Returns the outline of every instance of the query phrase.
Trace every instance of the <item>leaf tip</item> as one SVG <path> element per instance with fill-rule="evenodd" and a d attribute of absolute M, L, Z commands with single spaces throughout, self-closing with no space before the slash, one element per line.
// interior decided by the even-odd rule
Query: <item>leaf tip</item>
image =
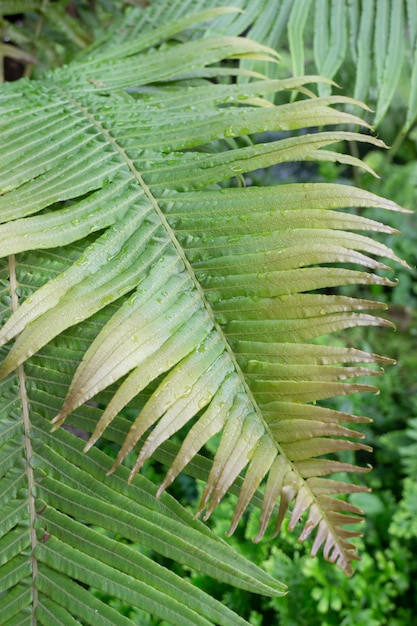
<path fill-rule="evenodd" d="M 83 452 L 86 453 L 90 450 L 93 445 L 94 445 L 95 441 L 90 438 L 90 439 L 86 444 L 83 449 Z"/>
<path fill-rule="evenodd" d="M 65 420 L 65 416 L 60 412 L 53 418 L 51 422 L 52 426 L 51 427 L 50 432 L 54 432 L 59 429 L 59 428 Z"/>
<path fill-rule="evenodd" d="M 156 498 L 160 498 L 165 490 L 167 485 L 166 484 L 165 485 L 166 481 L 163 481 L 163 482 L 159 487 L 156 493 Z"/>

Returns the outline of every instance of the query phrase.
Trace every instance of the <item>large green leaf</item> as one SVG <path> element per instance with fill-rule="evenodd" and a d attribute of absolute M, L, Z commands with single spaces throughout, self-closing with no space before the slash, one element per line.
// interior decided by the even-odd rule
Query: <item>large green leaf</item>
<path fill-rule="evenodd" d="M 4 347 L 1 426 L 3 573 L 6 623 L 15 623 L 20 611 L 29 624 L 32 609 L 40 623 L 128 623 L 110 606 L 87 592 L 90 586 L 175 624 L 241 624 L 243 620 L 135 550 L 131 542 L 253 592 L 279 595 L 285 588 L 230 550 L 161 491 L 191 462 L 191 472 L 208 480 L 199 510 L 207 518 L 236 480 L 241 487 L 231 531 L 265 479 L 259 541 L 279 500 L 277 531 L 292 501 L 291 528 L 306 511 L 302 540 L 317 528 L 312 553 L 324 545 L 324 555 L 350 573 L 355 553 L 352 541 L 362 511 L 337 496 L 364 488 L 322 477 L 335 472 L 364 471 L 337 458 L 338 451 L 366 449 L 360 433 L 343 425 L 364 420 L 316 405 L 323 398 L 376 389 L 352 379 L 375 372 L 362 364 L 390 361 L 358 350 L 315 344 L 316 337 L 356 325 L 389 324 L 365 311 L 383 306 L 337 294 L 332 288 L 353 284 L 392 285 L 378 256 L 399 262 L 395 254 L 379 241 L 351 231 L 394 232 L 390 227 L 340 208 L 372 207 L 400 210 L 394 203 L 359 189 L 333 184 L 287 184 L 266 188 L 233 187 L 246 172 L 289 161 L 336 160 L 359 166 L 359 160 L 325 149 L 338 141 L 354 140 L 383 145 L 378 139 L 334 128 L 335 124 L 362 124 L 360 119 L 332 107 L 352 102 L 342 97 L 308 97 L 296 103 L 271 106 L 266 96 L 277 91 L 300 90 L 315 77 L 275 81 L 254 78 L 248 85 L 224 82 L 221 62 L 252 56 L 275 60 L 275 53 L 249 40 L 233 37 L 194 38 L 194 31 L 182 32 L 181 42 L 167 38 L 216 11 L 162 28 L 156 34 L 114 48 L 96 47 L 79 61 L 34 81 L 24 80 L 2 87 L 0 104 L 2 118 L 0 168 L 0 236 L 3 265 L 1 342 Z M 156 499 L 156 489 L 136 472 L 155 453 L 171 467 Z M 216 432 L 221 440 L 210 471 L 196 454 Z M 92 445 L 101 437 L 122 443 L 115 463 Z M 184 427 L 188 429 L 174 458 L 168 439 Z M 276 130 L 284 134 L 256 144 L 247 137 Z M 122 462 L 134 447 L 139 454 L 130 474 Z M 138 413 L 129 426 L 119 413 L 129 404 Z M 74 435 L 74 426 L 92 435 L 86 446 Z M 316 127 L 328 124 L 333 129 L 316 133 Z"/>
<path fill-rule="evenodd" d="M 84 323 L 81 335 L 75 327 L 57 338 L 15 374 L 1 382 L 1 538 L 1 581 L 0 609 L 4 623 L 31 623 L 35 614 L 39 624 L 72 624 L 71 616 L 89 624 L 126 624 L 131 622 L 99 597 L 86 590 L 87 586 L 174 624 L 247 624 L 243 619 L 151 558 L 157 554 L 246 590 L 269 595 L 280 595 L 286 588 L 237 554 L 166 494 L 157 500 L 155 486 L 142 476 L 137 476 L 130 487 L 127 482 L 128 470 L 121 467 L 115 476 L 104 478 L 113 460 L 96 448 L 87 456 L 81 451 L 85 442 L 75 435 L 84 432 L 73 428 L 50 434 L 50 418 L 56 413 L 62 403 L 73 373 L 86 347 L 109 312 L 105 311 Z M 15 270 L 20 286 L 28 293 L 47 277 L 51 277 L 68 262 L 68 257 L 80 252 L 66 248 L 37 256 L 21 255 Z M 72 421 L 88 427 L 89 421 L 96 422 L 102 412 L 95 406 L 82 406 L 73 414 Z M 7 315 L 9 290 L 7 266 L 1 274 L 3 313 Z M 109 440 L 116 440 L 125 427 L 123 420 L 119 420 L 115 431 L 109 433 Z"/>

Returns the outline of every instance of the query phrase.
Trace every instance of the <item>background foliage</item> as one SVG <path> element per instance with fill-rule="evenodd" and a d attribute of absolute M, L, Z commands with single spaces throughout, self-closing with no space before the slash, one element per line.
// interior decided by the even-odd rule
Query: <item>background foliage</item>
<path fill-rule="evenodd" d="M 215 595 L 257 626 L 274 623 L 286 626 L 310 626 L 313 620 L 323 626 L 409 626 L 417 609 L 417 565 L 413 556 L 417 549 L 416 501 L 417 493 L 417 391 L 415 376 L 417 368 L 417 318 L 415 307 L 417 300 L 416 273 L 400 270 L 400 285 L 391 293 L 379 287 L 362 288 L 361 297 L 374 297 L 387 302 L 398 327 L 397 332 L 357 329 L 343 338 L 371 352 L 382 341 L 385 354 L 397 359 L 397 366 L 389 368 L 380 383 L 380 395 L 351 396 L 331 405 L 339 410 L 372 416 L 374 423 L 365 428 L 368 442 L 374 447 L 373 472 L 360 478 L 374 492 L 350 496 L 352 501 L 366 510 L 367 520 L 360 563 L 353 578 L 347 579 L 320 558 L 312 561 L 290 533 L 284 532 L 278 544 L 272 545 L 267 542 L 255 546 L 243 536 L 253 536 L 257 513 L 252 513 L 230 541 L 236 549 L 280 579 L 293 581 L 291 593 L 284 598 L 266 599 L 225 586 L 201 575 L 190 574 L 193 583 Z M 376 106 L 380 137 L 396 147 L 390 152 L 372 150 L 364 158 L 382 176 L 382 182 L 361 174 L 360 184 L 411 209 L 415 209 L 417 193 L 417 130 L 412 126 L 415 118 L 416 44 L 416 6 L 414 2 L 329 2 L 280 3 L 282 22 L 273 42 L 267 27 L 273 24 L 265 9 L 273 3 L 255 3 L 265 11 L 265 20 L 252 35 L 259 39 L 263 32 L 269 44 L 276 42 L 283 59 L 277 70 L 281 75 L 301 71 L 302 54 L 308 70 L 315 63 L 319 71 L 334 77 L 343 87 L 343 92 L 358 96 Z M 69 60 L 90 42 L 103 36 L 110 22 L 122 16 L 128 3 L 103 0 L 98 2 L 11 2 L 0 2 L 4 43 L 14 49 L 3 48 L 3 54 L 8 57 L 6 73 L 36 72 L 37 62 L 44 66 L 59 65 Z M 396 250 L 412 267 L 416 265 L 417 236 L 414 217 L 392 214 L 390 223 L 402 231 L 402 239 L 395 243 Z M 288 172 L 289 176 L 328 181 L 351 181 L 352 172 L 343 166 L 324 164 L 318 168 Z M 373 59 L 363 57 L 373 46 L 363 46 L 369 15 L 364 9 L 365 5 L 379 12 L 379 20 L 373 12 L 373 24 L 382 24 L 382 31 L 373 31 L 374 47 L 382 40 L 378 64 L 366 71 Z M 174 488 L 174 495 L 193 512 L 201 486 L 196 480 L 184 477 Z M 334 55 L 335 65 L 329 69 L 324 58 L 320 62 L 319 35 L 344 48 Z M 210 524 L 221 536 L 228 527 L 233 499 L 232 495 Z M 164 623 L 126 605 L 117 607 L 135 623 L 156 625 Z M 313 36 L 314 10 L 328 15 L 330 28 Z M 398 73 L 398 59 L 394 60 L 392 48 L 400 33 L 407 31 L 403 49 L 399 50 L 402 71 Z M 144 474 L 159 483 L 163 474 L 157 461 L 147 463 Z M 389 93 L 377 89 L 378 72 L 388 78 L 385 82 Z M 258 172 L 259 181 L 266 182 L 270 173 Z M 290 14 L 290 5 L 303 7 L 299 13 Z M 359 462 L 369 463 L 369 455 L 359 456 Z M 355 29 L 364 36 L 354 38 Z"/>

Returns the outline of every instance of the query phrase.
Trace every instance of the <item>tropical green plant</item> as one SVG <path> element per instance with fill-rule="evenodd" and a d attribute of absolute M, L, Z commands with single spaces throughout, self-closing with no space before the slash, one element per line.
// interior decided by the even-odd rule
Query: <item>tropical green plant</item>
<path fill-rule="evenodd" d="M 261 509 L 258 542 L 274 515 L 277 533 L 291 504 L 290 529 L 303 518 L 302 540 L 316 530 L 312 554 L 324 547 L 324 556 L 351 574 L 361 509 L 339 496 L 364 491 L 362 486 L 325 477 L 332 474 L 369 471 L 337 456 L 344 451 L 368 450 L 360 432 L 343 425 L 364 423 L 367 419 L 316 405 L 317 400 L 376 388 L 352 379 L 380 372 L 367 366 L 391 360 L 356 349 L 315 343 L 316 337 L 353 326 L 390 324 L 366 312 L 385 305 L 336 293 L 340 285 L 393 285 L 377 256 L 402 263 L 387 245 L 353 231 L 392 233 L 395 229 L 346 209 L 369 207 L 401 211 L 395 203 L 349 185 L 316 183 L 244 188 L 244 173 L 279 163 L 322 160 L 367 168 L 357 158 L 325 148 L 341 141 L 357 141 L 383 147 L 380 139 L 333 127 L 368 124 L 341 108 L 358 103 L 342 96 L 315 97 L 306 85 L 322 81 L 316 76 L 271 80 L 236 66 L 236 59 L 276 60 L 274 51 L 243 37 L 201 36 L 197 24 L 230 12 L 228 8 L 210 9 L 155 27 L 159 6 L 146 10 L 132 9 L 114 29 L 114 38 L 97 42 L 69 65 L 46 73 L 42 77 L 4 85 L 1 91 L 2 130 L 0 226 L 2 265 L 1 317 L 4 360 L 1 368 L 2 568 L 0 610 L 4 623 L 123 624 L 133 622 L 92 592 L 96 589 L 173 624 L 242 624 L 246 621 L 137 549 L 137 545 L 246 590 L 280 596 L 286 587 L 231 549 L 163 492 L 182 470 L 207 481 L 199 509 L 206 520 L 229 489 L 239 494 L 229 532 L 233 532 L 252 499 Z M 159 489 L 137 472 L 152 455 L 170 468 Z M 94 445 L 99 438 L 121 445 L 115 462 Z M 214 461 L 198 453 L 215 434 L 220 439 Z M 302 94 L 299 100 L 272 106 L 268 95 Z M 257 133 L 280 131 L 279 138 L 255 143 Z M 124 460 L 134 449 L 139 454 L 129 474 Z M 128 420 L 124 408 L 136 409 L 135 418 Z M 178 431 L 183 443 L 167 441 Z"/>
<path fill-rule="evenodd" d="M 378 126 L 395 100 L 400 100 L 406 112 L 401 131 L 401 137 L 411 128 L 417 116 L 417 6 L 414 0 L 318 0 L 314 2 L 310 0 L 232 0 L 226 4 L 239 8 L 242 12 L 218 17 L 207 32 L 241 35 L 244 31 L 252 38 L 281 52 L 288 50 L 294 76 L 302 76 L 307 71 L 340 81 L 346 91 L 347 86 L 353 85 L 351 96 L 377 107 L 371 121 Z M 76 51 L 82 49 L 92 40 L 92 28 L 101 28 L 101 35 L 111 21 L 121 20 L 121 29 L 128 24 L 130 32 L 122 32 L 122 40 L 133 39 L 142 28 L 143 19 L 135 20 L 135 12 L 127 21 L 122 7 L 129 4 L 147 6 L 142 0 L 77 0 L 71 3 L 66 0 L 0 0 L 0 16 L 24 14 L 28 23 L 24 28 L 17 28 L 5 18 L 0 23 L 4 36 L 27 48 L 26 52 L 34 52 L 34 48 L 51 63 L 55 64 L 63 60 L 64 48 L 51 32 L 59 33 L 63 42 L 70 43 Z M 174 0 L 167 5 L 166 0 L 152 0 L 151 5 L 157 9 L 159 23 L 172 21 L 207 7 L 226 6 L 225 0 Z M 279 66 L 272 66 L 261 59 L 246 59 L 242 65 L 268 74 L 272 78 L 283 77 Z M 318 85 L 320 94 L 329 94 L 332 88 L 329 82 Z M 36 42 L 30 33 L 35 28 Z M 402 83 L 401 76 L 407 76 L 407 80 Z M 73 19 L 76 13 L 81 19 Z"/>

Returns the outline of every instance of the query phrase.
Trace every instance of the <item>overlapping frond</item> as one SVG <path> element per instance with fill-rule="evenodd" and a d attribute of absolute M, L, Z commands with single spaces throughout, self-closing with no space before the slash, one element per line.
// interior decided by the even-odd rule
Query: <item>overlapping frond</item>
<path fill-rule="evenodd" d="M 414 2 L 407 0 L 398 0 L 391 2 L 372 0 L 318 0 L 314 2 L 310 0 L 232 0 L 227 3 L 240 11 L 221 16 L 209 27 L 207 32 L 240 35 L 244 33 L 278 51 L 288 48 L 291 56 L 293 74 L 300 76 L 305 73 L 307 64 L 314 64 L 314 72 L 331 79 L 342 80 L 338 73 L 342 65 L 345 73 L 353 76 L 353 90 L 351 95 L 358 99 L 369 103 L 376 110 L 372 121 L 376 126 L 382 121 L 399 91 L 398 87 L 402 70 L 412 77 L 408 85 L 402 84 L 402 95 L 407 112 L 403 132 L 410 129 L 417 116 L 417 41 L 416 36 L 417 10 Z M 205 7 L 205 0 L 173 0 L 167 4 L 164 0 L 154 0 L 151 4 L 151 10 L 137 15 L 133 12 L 125 16 L 115 31 L 116 41 L 133 41 L 138 34 L 152 29 L 163 20 L 179 19 Z M 273 77 L 281 76 L 279 66 L 273 66 L 260 59 L 242 59 L 241 67 Z M 330 84 L 321 84 L 318 89 L 322 96 L 331 92 Z M 211 6 L 225 6 L 223 0 L 212 0 Z M 108 42 L 103 45 L 109 49 L 115 44 Z"/>
<path fill-rule="evenodd" d="M 109 313 L 104 311 L 83 323 L 81 334 L 73 327 L 44 348 L 14 375 L 9 376 L 0 383 L 0 468 L 1 472 L 0 611 L 2 623 L 72 624 L 76 620 L 86 623 L 130 624 L 138 618 L 134 610 L 142 610 L 172 624 L 245 626 L 247 622 L 216 600 L 157 562 L 156 554 L 245 590 L 266 595 L 282 595 L 286 587 L 237 554 L 202 523 L 194 521 L 189 513 L 167 494 L 156 500 L 156 487 L 140 475 L 128 486 L 128 469 L 122 468 L 117 475 L 102 480 L 112 463 L 108 455 L 94 448 L 88 456 L 82 452 L 84 431 L 69 427 L 70 433 L 62 429 L 51 435 L 49 422 L 61 405 L 74 372 L 88 344 Z M 67 248 L 35 255 L 29 254 L 20 255 L 17 264 L 1 270 L 1 314 L 7 316 L 10 312 L 8 274 L 16 278 L 24 295 L 28 295 L 45 280 L 66 266 L 71 255 L 78 256 L 81 250 Z M 73 421 L 80 420 L 82 427 L 97 421 L 101 413 L 98 407 L 82 406 L 72 415 Z M 129 605 L 132 614 L 124 616 L 119 609 Z M 111 432 L 108 440 L 118 440 Z M 118 434 L 124 424 L 118 421 Z"/>
<path fill-rule="evenodd" d="M 277 529 L 291 504 L 291 528 L 306 514 L 301 540 L 316 530 L 312 553 L 324 546 L 324 555 L 350 573 L 359 509 L 337 497 L 363 488 L 323 477 L 329 474 L 364 470 L 326 455 L 348 450 L 366 450 L 359 432 L 348 426 L 364 419 L 315 405 L 322 398 L 376 389 L 353 379 L 371 373 L 364 365 L 388 360 L 356 350 L 316 345 L 316 337 L 356 325 L 387 324 L 386 320 L 366 312 L 381 305 L 332 293 L 334 287 L 352 284 L 392 285 L 379 258 L 401 262 L 385 245 L 356 231 L 395 232 L 388 226 L 342 209 L 371 207 L 401 210 L 394 203 L 353 187 L 334 184 L 287 184 L 266 188 L 228 188 L 229 180 L 256 169 L 290 161 L 337 160 L 343 157 L 326 148 L 339 141 L 355 139 L 383 146 L 380 140 L 343 130 L 316 131 L 319 125 L 362 124 L 360 119 L 332 107 L 350 102 L 342 97 L 307 98 L 297 103 L 272 107 L 264 97 L 276 91 L 302 88 L 314 77 L 277 81 L 254 79 L 248 84 L 218 84 L 202 78 L 208 65 L 213 79 L 220 61 L 254 55 L 275 58 L 273 52 L 247 39 L 217 37 L 158 45 L 145 39 L 107 59 L 102 48 L 73 65 L 46 75 L 44 80 L 4 86 L 1 100 L 2 140 L 8 147 L 0 156 L 0 235 L 2 255 L 10 255 L 9 270 L 13 312 L 0 331 L 1 344 L 15 340 L 1 367 L 6 398 L 12 397 L 18 385 L 28 393 L 31 413 L 25 412 L 22 432 L 21 408 L 3 423 L 27 448 L 6 437 L 1 459 L 8 459 L 9 441 L 17 459 L 27 456 L 42 507 L 32 509 L 32 524 L 41 530 L 34 554 L 39 563 L 39 591 L 44 594 L 49 577 L 58 588 L 63 575 L 93 585 L 90 530 L 74 528 L 69 516 L 99 524 L 132 540 L 131 527 L 153 539 L 159 532 L 161 553 L 179 559 L 187 550 L 175 518 L 163 537 L 157 511 L 139 511 L 141 496 L 122 482 L 126 470 L 118 466 L 135 446 L 139 453 L 129 478 L 135 486 L 138 469 L 174 434 L 187 425 L 188 431 L 161 487 L 160 494 L 215 433 L 222 434 L 199 510 L 207 518 L 241 473 L 245 472 L 231 531 L 235 527 L 259 486 L 265 481 L 259 536 L 260 540 L 279 501 Z M 111 469 L 91 445 L 110 428 L 128 402 L 140 407 Z M 92 433 L 85 456 L 61 429 L 49 435 L 43 418 L 52 418 L 56 430 L 70 414 L 80 412 L 82 426 Z M 104 555 L 98 575 L 115 581 L 111 592 L 123 600 L 124 576 L 113 577 Z M 285 133 L 268 142 L 254 143 L 248 137 L 270 131 Z M 62 595 L 52 585 L 48 601 L 68 610 Z M 85 405 L 102 394 L 107 394 L 104 411 Z M 80 533 L 84 548 L 71 544 L 71 533 Z M 131 555 L 128 567 L 117 566 L 126 576 L 134 565 Z M 175 538 L 167 553 L 164 546 L 171 532 Z M 361 165 L 354 157 L 344 157 L 348 165 Z M 104 474 L 119 467 L 117 475 L 104 479 Z M 106 491 L 116 485 L 121 499 Z M 84 351 L 74 350 L 73 341 L 81 341 Z M 82 483 L 84 492 L 79 504 L 77 488 Z M 160 598 L 149 595 L 149 608 Z"/>

